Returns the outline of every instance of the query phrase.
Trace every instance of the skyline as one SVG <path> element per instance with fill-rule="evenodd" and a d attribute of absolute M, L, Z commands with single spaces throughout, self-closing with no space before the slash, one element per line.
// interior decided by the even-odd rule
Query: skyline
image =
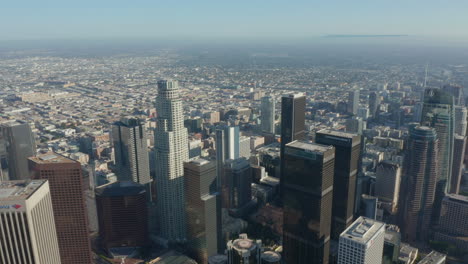
<path fill-rule="evenodd" d="M 455 41 L 468 41 L 468 33 L 465 29 L 468 19 L 463 13 L 468 7 L 467 1 L 455 0 L 448 6 L 446 2 L 432 1 L 407 1 L 399 0 L 388 2 L 364 0 L 359 3 L 338 0 L 325 2 L 311 1 L 297 1 L 293 4 L 287 4 L 282 1 L 259 1 L 251 3 L 244 0 L 233 2 L 221 2 L 209 0 L 193 2 L 188 1 L 168 2 L 159 2 L 139 1 L 131 4 L 124 1 L 101 1 L 95 3 L 88 0 L 70 3 L 56 0 L 37 2 L 28 0 L 21 3 L 13 2 L 4 3 L 0 12 L 0 40 L 63 39 L 132 38 L 190 39 L 197 40 L 212 38 L 269 39 L 273 38 L 286 39 L 297 39 L 333 35 L 406 35 Z"/>

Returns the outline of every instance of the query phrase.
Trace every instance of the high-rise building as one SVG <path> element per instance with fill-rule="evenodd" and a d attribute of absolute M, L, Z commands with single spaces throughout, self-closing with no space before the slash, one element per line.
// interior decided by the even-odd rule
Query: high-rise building
<path fill-rule="evenodd" d="M 332 233 L 332 238 L 338 239 L 340 234 L 353 222 L 356 192 L 357 175 L 361 149 L 361 137 L 355 134 L 347 133 L 339 131 L 326 130 L 321 130 L 316 133 L 316 142 L 319 144 L 334 146 L 336 150 L 335 155 L 334 181 L 333 202 Z"/>
<path fill-rule="evenodd" d="M 244 158 L 249 159 L 251 154 L 250 143 L 250 137 L 242 136 L 241 136 L 239 140 L 239 157 L 243 157 Z"/>
<path fill-rule="evenodd" d="M 286 144 L 287 144 L 295 140 L 303 140 L 306 138 L 305 123 L 306 97 L 302 94 L 290 94 L 282 97 L 281 110 L 281 136 L 280 155 L 281 159 L 280 170 L 280 193 L 282 192 L 284 179 L 283 171 L 284 165 L 284 151 Z"/>
<path fill-rule="evenodd" d="M 379 106 L 380 108 L 380 97 L 378 93 L 376 92 L 371 92 L 369 95 L 369 107 L 370 117 L 371 115 L 374 119 L 377 117 Z"/>
<path fill-rule="evenodd" d="M 330 235 L 333 191 L 333 176 L 335 161 L 335 147 L 300 141 L 294 141 L 286 145 L 284 155 L 284 188 L 282 197 L 284 214 L 283 219 L 283 237 L 284 259 L 286 263 L 296 263 L 325 264 L 329 263 Z"/>
<path fill-rule="evenodd" d="M 36 180 L 28 181 L 23 180 L 19 181 L 0 181 L 0 217 L 1 221 L 0 228 L 0 263 L 5 264 L 29 263 L 42 264 L 60 264 L 65 262 L 61 261 L 58 245 L 51 199 L 48 182 L 45 180 Z"/>
<path fill-rule="evenodd" d="M 360 91 L 358 90 L 353 90 L 348 93 L 347 111 L 348 113 L 356 115 L 358 110 L 359 104 Z"/>
<path fill-rule="evenodd" d="M 395 225 L 386 225 L 384 245 L 383 252 L 382 264 L 391 264 L 398 263 L 398 260 L 400 255 L 401 239 L 401 235 L 399 227 Z"/>
<path fill-rule="evenodd" d="M 120 181 L 99 186 L 95 189 L 99 228 L 99 233 L 103 247 L 107 249 L 123 247 L 146 247 L 148 240 L 148 218 L 146 192 L 145 186 L 131 181 L 123 182 Z"/>
<path fill-rule="evenodd" d="M 232 126 L 224 125 L 219 127 L 216 131 L 216 147 L 217 151 L 224 153 L 224 159 L 236 159 L 240 157 L 240 132 L 238 126 Z"/>
<path fill-rule="evenodd" d="M 88 220 L 84 192 L 84 185 L 82 173 L 81 164 L 78 162 L 54 153 L 48 153 L 29 159 L 29 167 L 33 179 L 48 179 L 50 186 L 50 190 L 59 247 L 62 263 L 76 264 L 86 262 L 92 262 L 90 239 L 88 235 Z"/>
<path fill-rule="evenodd" d="M 405 187 L 401 193 L 405 195 L 404 200 L 404 208 L 401 212 L 403 217 L 402 230 L 403 239 L 407 241 L 422 241 L 426 239 L 431 222 L 431 217 L 433 210 L 438 169 L 438 139 L 435 129 L 423 126 L 410 127 L 410 136 L 408 144 L 408 151 L 405 162 L 407 167 L 406 172 L 406 181 L 401 185 Z"/>
<path fill-rule="evenodd" d="M 250 163 L 244 158 L 239 158 L 232 160 L 230 159 L 225 161 L 222 183 L 222 207 L 227 208 L 232 210 L 236 210 L 241 208 L 251 201 L 252 191 L 251 192 L 252 175 Z"/>
<path fill-rule="evenodd" d="M 465 104 L 464 99 L 463 87 L 455 84 L 447 84 L 449 85 L 444 85 L 442 88 L 442 90 L 451 95 L 454 97 L 454 104 L 457 105 L 463 105 Z"/>
<path fill-rule="evenodd" d="M 456 134 L 454 137 L 454 151 L 453 156 L 452 175 L 450 184 L 449 189 L 449 193 L 458 194 L 460 189 L 461 179 L 463 175 L 464 159 L 465 155 L 467 136 L 461 136 Z"/>
<path fill-rule="evenodd" d="M 248 238 L 247 234 L 240 234 L 238 239 L 228 241 L 227 246 L 228 264 L 242 264 L 246 263 L 251 264 L 262 264 L 261 260 L 262 244 L 261 240 L 253 240 Z"/>
<path fill-rule="evenodd" d="M 114 148 L 117 180 L 122 181 L 132 181 L 144 185 L 151 182 L 148 149 L 145 127 L 142 121 L 137 118 L 130 117 L 126 117 L 117 122 L 112 125 L 112 140 Z"/>
<path fill-rule="evenodd" d="M 270 96 L 266 96 L 261 98 L 261 127 L 263 132 L 265 132 L 274 134 L 275 132 L 275 99 Z"/>
<path fill-rule="evenodd" d="M 434 127 L 437 134 L 439 155 L 438 156 L 439 162 L 437 178 L 436 192 L 434 206 L 433 222 L 436 223 L 439 215 L 441 202 L 444 196 L 449 190 L 451 179 L 453 159 L 454 129 L 454 100 L 452 95 L 440 89 L 434 88 L 427 88 L 424 93 L 424 102 L 422 112 L 421 124 L 425 126 Z"/>
<path fill-rule="evenodd" d="M 467 117 L 467 108 L 464 106 L 455 106 L 455 133 L 462 136 L 466 136 L 467 128 L 467 121 L 468 123 Z"/>
<path fill-rule="evenodd" d="M 36 153 L 36 146 L 34 136 L 28 123 L 20 121 L 10 121 L 0 124 L 0 180 L 12 180 L 29 179 L 28 158 L 34 156 Z"/>
<path fill-rule="evenodd" d="M 219 253 L 223 246 L 221 230 L 221 201 L 217 186 L 216 163 L 203 159 L 197 159 L 184 164 L 185 191 L 187 220 L 187 237 L 189 250 L 192 257 L 200 263 L 207 263 L 209 256 Z"/>
<path fill-rule="evenodd" d="M 387 211 L 393 214 L 396 213 L 398 206 L 402 170 L 401 166 L 397 163 L 387 160 L 385 160 L 377 165 L 376 176 L 375 190 L 375 194 L 379 199 L 379 200 L 384 203 L 389 205 L 384 207 L 386 207 Z"/>
<path fill-rule="evenodd" d="M 184 240 L 186 235 L 185 207 L 184 188 L 184 181 L 183 177 L 184 173 L 183 163 L 189 159 L 188 146 L 188 134 L 187 130 L 184 126 L 182 101 L 177 81 L 171 81 L 163 80 L 158 82 L 158 95 L 156 99 L 156 107 L 158 115 L 157 122 L 157 127 L 154 132 L 155 136 L 155 154 L 156 158 L 155 162 L 156 178 L 157 204 L 161 236 L 169 241 Z"/>
<path fill-rule="evenodd" d="M 468 227 L 466 224 L 466 219 L 468 219 L 468 197 L 466 196 L 450 194 L 443 198 L 442 205 L 441 214 L 437 232 L 435 234 L 434 239 L 437 241 L 449 242 L 447 243 L 454 245 L 458 248 L 456 249 L 467 251 L 468 249 L 468 242 L 466 238 L 468 235 Z"/>
<path fill-rule="evenodd" d="M 382 264 L 382 259 L 385 235 L 385 224 L 381 222 L 364 217 L 360 217 L 341 234 L 339 240 L 338 260 L 338 264 Z"/>
<path fill-rule="evenodd" d="M 366 123 L 363 119 L 359 117 L 353 116 L 353 117 L 346 120 L 346 131 L 351 133 L 355 133 L 361 135 L 363 134 L 363 130 L 366 129 Z"/>

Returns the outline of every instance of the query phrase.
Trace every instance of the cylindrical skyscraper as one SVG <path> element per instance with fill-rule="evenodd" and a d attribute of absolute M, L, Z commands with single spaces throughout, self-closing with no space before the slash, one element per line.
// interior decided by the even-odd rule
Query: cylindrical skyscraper
<path fill-rule="evenodd" d="M 162 237 L 170 241 L 180 240 L 184 240 L 186 235 L 186 231 L 184 197 L 184 168 L 183 163 L 189 159 L 188 148 L 188 134 L 187 130 L 184 126 L 182 101 L 178 87 L 178 82 L 163 80 L 158 82 L 158 96 L 156 99 L 156 107 L 158 115 L 157 123 L 157 127 L 155 131 L 156 177 L 157 203 L 159 222 Z"/>
<path fill-rule="evenodd" d="M 425 240 L 427 237 L 431 222 L 431 217 L 433 210 L 436 186 L 438 170 L 438 140 L 435 129 L 423 126 L 417 126 L 410 129 L 410 137 L 408 145 L 408 151 L 406 163 L 407 165 L 407 175 L 405 185 L 406 190 L 402 193 L 406 194 L 405 207 L 401 212 L 403 213 L 403 233 L 404 239 L 410 242 Z"/>

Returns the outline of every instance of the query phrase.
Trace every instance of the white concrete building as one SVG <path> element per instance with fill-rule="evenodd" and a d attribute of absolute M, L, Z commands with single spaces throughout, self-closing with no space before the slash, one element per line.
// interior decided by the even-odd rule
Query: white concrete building
<path fill-rule="evenodd" d="M 4 181 L 0 182 L 0 217 L 1 221 L 0 226 L 0 263 L 9 264 L 24 263 L 47 264 L 61 264 L 51 198 L 48 181 L 44 180 L 38 180 L 26 181 L 23 180 L 19 181 Z"/>
<path fill-rule="evenodd" d="M 183 241 L 186 237 L 186 233 L 184 185 L 184 162 L 189 160 L 188 145 L 188 130 L 184 127 L 183 108 L 177 81 L 169 81 L 163 80 L 158 82 L 158 95 L 156 99 L 156 107 L 158 115 L 157 122 L 157 127 L 155 131 L 156 179 L 157 201 L 158 215 L 159 219 L 158 223 L 160 227 L 162 237 L 170 241 Z"/>
<path fill-rule="evenodd" d="M 360 217 L 352 224 L 340 235 L 338 257 L 338 264 L 381 264 L 382 262 L 383 249 L 385 236 L 385 225 L 384 223 L 368 218 Z"/>

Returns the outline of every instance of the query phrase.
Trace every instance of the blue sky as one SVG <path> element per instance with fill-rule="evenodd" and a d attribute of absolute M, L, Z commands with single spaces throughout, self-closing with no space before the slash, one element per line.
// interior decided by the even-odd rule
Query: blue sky
<path fill-rule="evenodd" d="M 164 1 L 154 0 L 92 0 L 0 0 L 0 40 L 45 39 L 139 38 L 256 38 L 261 39 L 276 38 L 281 39 L 302 38 L 332 34 L 404 34 L 440 38 L 455 40 L 459 39 L 468 40 L 468 0 L 317 0 L 301 1 L 255 0 L 168 0 Z"/>

